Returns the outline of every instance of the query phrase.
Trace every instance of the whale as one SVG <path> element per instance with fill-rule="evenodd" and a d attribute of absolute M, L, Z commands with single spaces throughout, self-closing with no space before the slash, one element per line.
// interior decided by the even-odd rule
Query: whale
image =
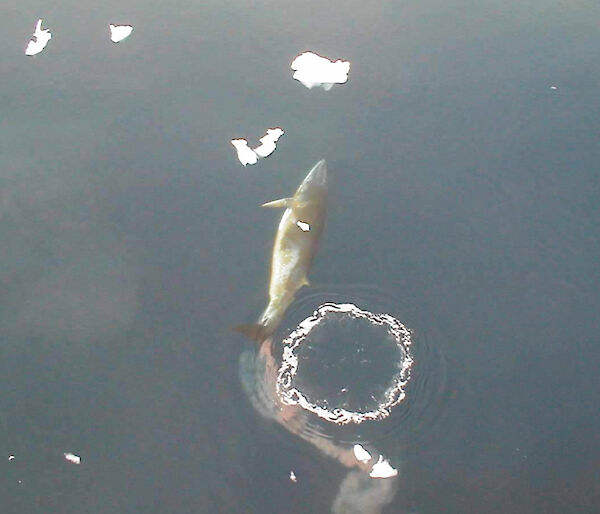
<path fill-rule="evenodd" d="M 264 311 L 255 324 L 237 325 L 234 329 L 260 344 L 274 333 L 281 322 L 288 307 L 293 301 L 298 290 L 309 285 L 308 273 L 312 265 L 325 224 L 327 201 L 327 166 L 325 160 L 320 160 L 310 170 L 296 191 L 293 197 L 285 198 L 265 203 L 263 207 L 285 209 L 278 226 L 272 252 L 271 269 L 268 292 L 269 300 Z"/>

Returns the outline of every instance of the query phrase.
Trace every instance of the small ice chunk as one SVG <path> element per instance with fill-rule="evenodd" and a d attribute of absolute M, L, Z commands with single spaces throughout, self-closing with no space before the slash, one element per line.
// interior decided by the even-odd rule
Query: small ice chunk
<path fill-rule="evenodd" d="M 321 86 L 324 90 L 328 91 L 332 88 L 334 84 L 341 84 L 347 81 L 351 62 L 339 60 L 333 62 L 312 52 L 305 52 L 293 60 L 291 64 L 291 69 L 295 71 L 293 78 L 299 81 L 307 88 L 311 89 L 316 86 Z"/>
<path fill-rule="evenodd" d="M 110 37 L 112 42 L 117 43 L 125 39 L 131 35 L 133 28 L 131 25 L 117 25 L 109 24 L 109 27 L 111 35 Z"/>
<path fill-rule="evenodd" d="M 15 456 L 13 455 L 9 455 L 8 460 L 11 461 L 15 459 Z"/>
<path fill-rule="evenodd" d="M 550 86 L 550 89 L 553 90 L 557 90 L 557 86 Z"/>
<path fill-rule="evenodd" d="M 76 455 L 72 453 L 66 452 L 68 453 L 64 453 L 64 456 L 66 460 L 75 464 L 80 464 L 81 460 L 80 456 Z"/>
<path fill-rule="evenodd" d="M 367 463 L 370 459 L 371 461 L 371 456 L 369 452 L 363 447 L 359 444 L 355 444 L 353 448 L 355 456 L 360 462 Z"/>
<path fill-rule="evenodd" d="M 297 478 L 293 470 L 291 472 L 290 470 L 290 475 L 289 477 L 291 481 L 295 483 L 297 482 Z"/>
<path fill-rule="evenodd" d="M 232 145 L 236 148 L 238 159 L 245 167 L 248 163 L 252 165 L 256 163 L 258 159 L 257 154 L 253 150 L 249 148 L 247 140 L 239 138 L 231 140 Z"/>
<path fill-rule="evenodd" d="M 296 223 L 296 224 L 302 231 L 307 232 L 310 230 L 310 226 L 308 223 L 298 220 Z"/>
<path fill-rule="evenodd" d="M 369 475 L 372 478 L 388 478 L 396 476 L 398 473 L 398 471 L 392 467 L 387 459 L 383 459 L 383 455 L 380 455 L 377 463 L 373 467 Z"/>
<path fill-rule="evenodd" d="M 35 38 L 30 40 L 25 51 L 26 55 L 31 56 L 35 55 L 39 53 L 45 48 L 52 36 L 49 29 L 41 29 L 42 19 L 38 19 L 35 30 L 32 37 Z"/>
<path fill-rule="evenodd" d="M 275 151 L 276 147 L 276 143 L 280 137 L 285 133 L 280 127 L 276 127 L 267 129 L 266 134 L 260 140 L 261 144 L 253 150 L 259 157 L 263 158 L 268 156 Z"/>
<path fill-rule="evenodd" d="M 285 132 L 279 127 L 267 129 L 266 133 L 260 140 L 261 144 L 257 147 L 253 149 L 250 148 L 246 139 L 241 138 L 231 140 L 231 142 L 237 150 L 238 158 L 243 165 L 251 164 L 255 164 L 259 158 L 263 158 L 268 156 L 275 151 L 277 141 Z"/>

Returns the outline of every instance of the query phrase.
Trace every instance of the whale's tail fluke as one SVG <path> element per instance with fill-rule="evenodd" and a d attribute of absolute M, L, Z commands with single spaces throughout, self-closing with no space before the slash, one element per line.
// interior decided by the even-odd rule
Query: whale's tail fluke
<path fill-rule="evenodd" d="M 233 326 L 233 330 L 242 334 L 260 344 L 269 336 L 271 332 L 267 326 L 260 324 L 242 324 L 234 327 Z"/>

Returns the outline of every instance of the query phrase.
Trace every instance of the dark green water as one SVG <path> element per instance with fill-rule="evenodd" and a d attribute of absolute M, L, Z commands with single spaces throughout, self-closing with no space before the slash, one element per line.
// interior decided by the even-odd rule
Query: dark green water
<path fill-rule="evenodd" d="M 74 2 L 26 2 L 5 8 L 0 23 L 1 114 L 0 139 L 0 511 L 4 513 L 329 512 L 347 470 L 255 411 L 241 387 L 237 362 L 246 342 L 229 328 L 258 315 L 265 305 L 271 244 L 280 213 L 258 205 L 291 194 L 317 159 L 327 159 L 330 185 L 327 226 L 310 278 L 313 285 L 384 287 L 397 302 L 388 309 L 444 358 L 443 408 L 412 421 L 410 437 L 384 438 L 402 463 L 396 495 L 385 513 L 580 513 L 597 511 L 599 499 L 597 393 L 599 389 L 600 211 L 598 92 L 600 87 L 600 7 L 592 2 L 528 1 L 295 2 L 181 2 L 160 4 L 109 1 L 97 6 Z M 290 61 L 305 50 L 351 61 L 348 83 L 326 91 L 306 88 L 291 78 Z M 254 141 L 275 125 L 286 130 L 272 156 L 244 169 L 237 160 L 229 140 L 240 136 Z M 30 59 L 23 53 L 39 16 L 54 35 L 44 52 Z M 132 23 L 131 39 L 115 45 L 108 40 L 108 23 Z M 82 456 L 79 466 L 64 460 L 65 451 Z"/>

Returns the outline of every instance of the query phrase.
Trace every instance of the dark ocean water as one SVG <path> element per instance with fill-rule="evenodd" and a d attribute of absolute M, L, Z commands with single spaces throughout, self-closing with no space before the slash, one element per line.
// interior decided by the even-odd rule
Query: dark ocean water
<path fill-rule="evenodd" d="M 600 6 L 593 2 L 531 1 L 283 2 L 105 2 L 99 7 L 71 1 L 52 4 L 26 1 L 4 9 L 0 25 L 0 149 L 0 513 L 329 513 L 348 469 L 255 410 L 240 381 L 239 358 L 251 345 L 229 328 L 256 318 L 265 306 L 271 248 L 280 212 L 258 208 L 264 202 L 291 195 L 313 164 L 324 157 L 330 170 L 327 226 L 310 277 L 316 295 L 371 293 L 414 332 L 416 404 L 422 391 L 433 406 L 378 437 L 400 471 L 388 513 L 592 513 L 600 507 L 598 398 L 600 353 L 600 181 L 599 176 Z M 290 61 L 304 50 L 351 61 L 349 81 L 330 90 L 309 90 L 291 78 Z M 285 129 L 275 154 L 244 169 L 237 160 L 230 139 L 241 136 L 255 143 L 268 127 Z M 39 17 L 54 35 L 42 54 L 27 58 L 23 52 Z M 116 45 L 108 40 L 108 23 L 132 23 L 133 36 Z M 82 457 L 79 466 L 65 460 L 66 451 Z"/>

